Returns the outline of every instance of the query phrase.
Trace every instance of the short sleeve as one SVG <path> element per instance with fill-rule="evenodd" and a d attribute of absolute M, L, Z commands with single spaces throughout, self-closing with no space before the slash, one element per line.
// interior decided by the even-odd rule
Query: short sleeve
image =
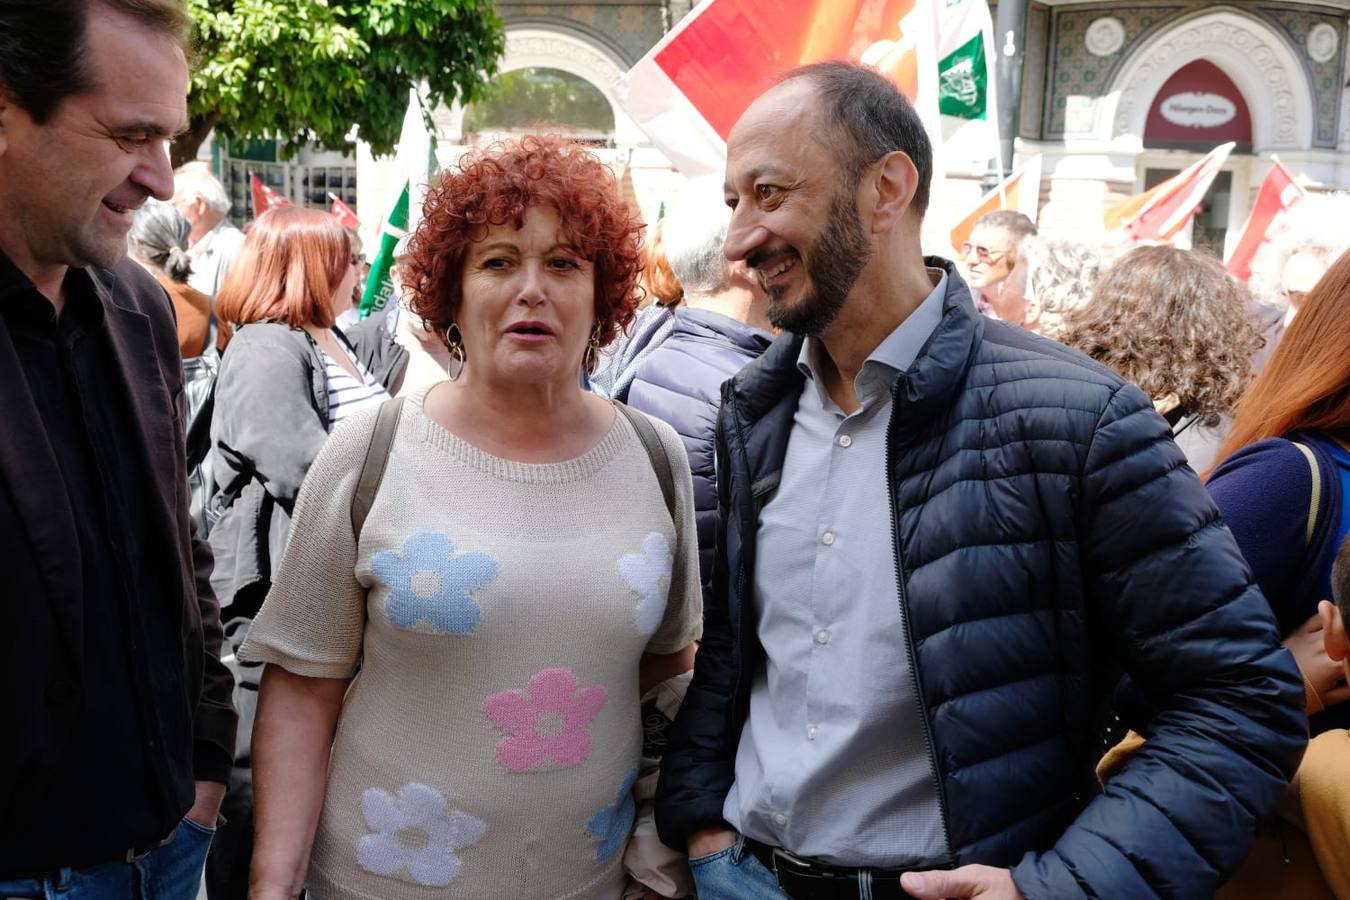
<path fill-rule="evenodd" d="M 1310 742 L 1299 771 L 1300 800 L 1308 836 L 1324 878 L 1337 897 L 1350 897 L 1350 860 L 1345 851 L 1350 844 L 1350 793 L 1346 790 L 1350 782 L 1350 731 L 1336 730 L 1321 734 Z"/>
<path fill-rule="evenodd" d="M 658 629 L 649 641 L 645 652 L 656 654 L 676 653 L 701 636 L 703 615 L 692 478 L 688 458 L 682 442 L 673 428 L 663 421 L 648 416 L 658 433 L 670 462 L 675 488 L 675 515 L 676 545 L 665 615 Z"/>
<path fill-rule="evenodd" d="M 354 675 L 359 662 L 366 615 L 366 589 L 356 578 L 357 547 L 351 524 L 351 503 L 378 409 L 362 411 L 341 423 L 320 451 L 299 491 L 285 552 L 273 584 L 238 654 L 242 661 L 277 664 L 291 673 L 307 677 L 348 679 Z"/>

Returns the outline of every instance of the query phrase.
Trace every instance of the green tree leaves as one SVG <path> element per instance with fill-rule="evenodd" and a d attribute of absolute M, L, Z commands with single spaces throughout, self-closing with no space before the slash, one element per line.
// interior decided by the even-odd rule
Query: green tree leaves
<path fill-rule="evenodd" d="M 187 0 L 198 29 L 198 53 L 189 98 L 190 130 L 174 146 L 174 164 L 192 157 L 211 128 L 227 139 L 274 138 L 283 157 L 293 156 L 305 143 L 314 142 L 331 149 L 351 149 L 356 138 L 369 143 L 377 156 L 392 152 L 400 131 L 410 87 L 423 83 L 429 105 L 479 99 L 504 48 L 502 25 L 487 0 Z"/>

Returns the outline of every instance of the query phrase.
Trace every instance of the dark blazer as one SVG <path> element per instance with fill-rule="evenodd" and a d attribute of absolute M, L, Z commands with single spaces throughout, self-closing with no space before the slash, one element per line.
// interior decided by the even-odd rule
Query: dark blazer
<path fill-rule="evenodd" d="M 8 825 L 37 814 L 98 815 L 100 810 L 47 811 L 41 788 L 61 775 L 49 770 L 59 748 L 76 725 L 82 704 L 83 594 L 76 527 L 69 505 L 61 501 L 65 485 L 8 329 L 0 317 L 0 557 L 4 560 L 0 604 L 0 808 Z M 225 781 L 237 721 L 231 702 L 232 678 L 220 659 L 221 629 L 217 604 L 210 587 L 211 553 L 191 524 L 185 456 L 183 377 L 173 310 L 163 289 L 136 264 L 126 259 L 111 270 L 88 269 L 105 313 L 105 321 L 134 416 L 147 491 L 144 501 L 152 532 L 147 542 L 159 551 L 150 557 L 174 590 L 175 603 L 160 614 L 175 617 L 181 637 L 183 702 L 191 711 L 196 775 Z"/>
<path fill-rule="evenodd" d="M 1273 812 L 1306 742 L 1301 679 L 1232 536 L 1147 397 L 1113 372 L 1064 347 L 979 315 L 955 267 L 947 267 L 948 286 L 941 321 L 912 366 L 894 382 L 885 479 L 878 472 L 877 501 L 891 504 L 895 566 L 927 744 L 934 763 L 950 866 L 977 863 L 1009 868 L 1026 898 L 1207 897 L 1240 863 L 1261 819 Z M 760 507 L 778 484 L 804 377 L 796 365 L 802 338 L 787 333 L 724 387 L 717 439 L 720 520 L 713 579 L 693 678 L 669 738 L 656 797 L 656 820 L 663 841 L 681 848 L 695 829 L 720 824 L 754 678 L 766 662 L 755 632 L 754 559 Z M 1123 668 L 1160 706 L 1144 747 L 1103 792 L 1092 775 L 1109 689 Z"/>

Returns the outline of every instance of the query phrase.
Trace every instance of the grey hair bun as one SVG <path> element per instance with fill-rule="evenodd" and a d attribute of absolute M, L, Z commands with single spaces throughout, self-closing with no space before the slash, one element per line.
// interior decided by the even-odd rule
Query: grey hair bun
<path fill-rule="evenodd" d="M 186 253 L 191 224 L 172 204 L 152 199 L 147 200 L 135 213 L 129 236 L 129 248 L 140 258 L 159 269 L 176 283 L 185 283 L 191 273 L 191 265 Z"/>
<path fill-rule="evenodd" d="M 192 272 L 191 263 L 185 249 L 175 246 L 169 248 L 163 268 L 171 280 L 177 283 L 186 283 Z"/>

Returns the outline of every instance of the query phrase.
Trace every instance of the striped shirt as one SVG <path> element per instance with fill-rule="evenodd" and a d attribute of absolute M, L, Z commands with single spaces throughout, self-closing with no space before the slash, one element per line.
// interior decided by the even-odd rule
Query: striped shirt
<path fill-rule="evenodd" d="M 327 383 L 328 415 L 327 428 L 331 432 L 337 423 L 356 412 L 389 398 L 389 394 L 345 344 L 340 344 L 343 351 L 363 378 L 359 381 L 333 357 L 324 351 L 325 374 Z"/>

